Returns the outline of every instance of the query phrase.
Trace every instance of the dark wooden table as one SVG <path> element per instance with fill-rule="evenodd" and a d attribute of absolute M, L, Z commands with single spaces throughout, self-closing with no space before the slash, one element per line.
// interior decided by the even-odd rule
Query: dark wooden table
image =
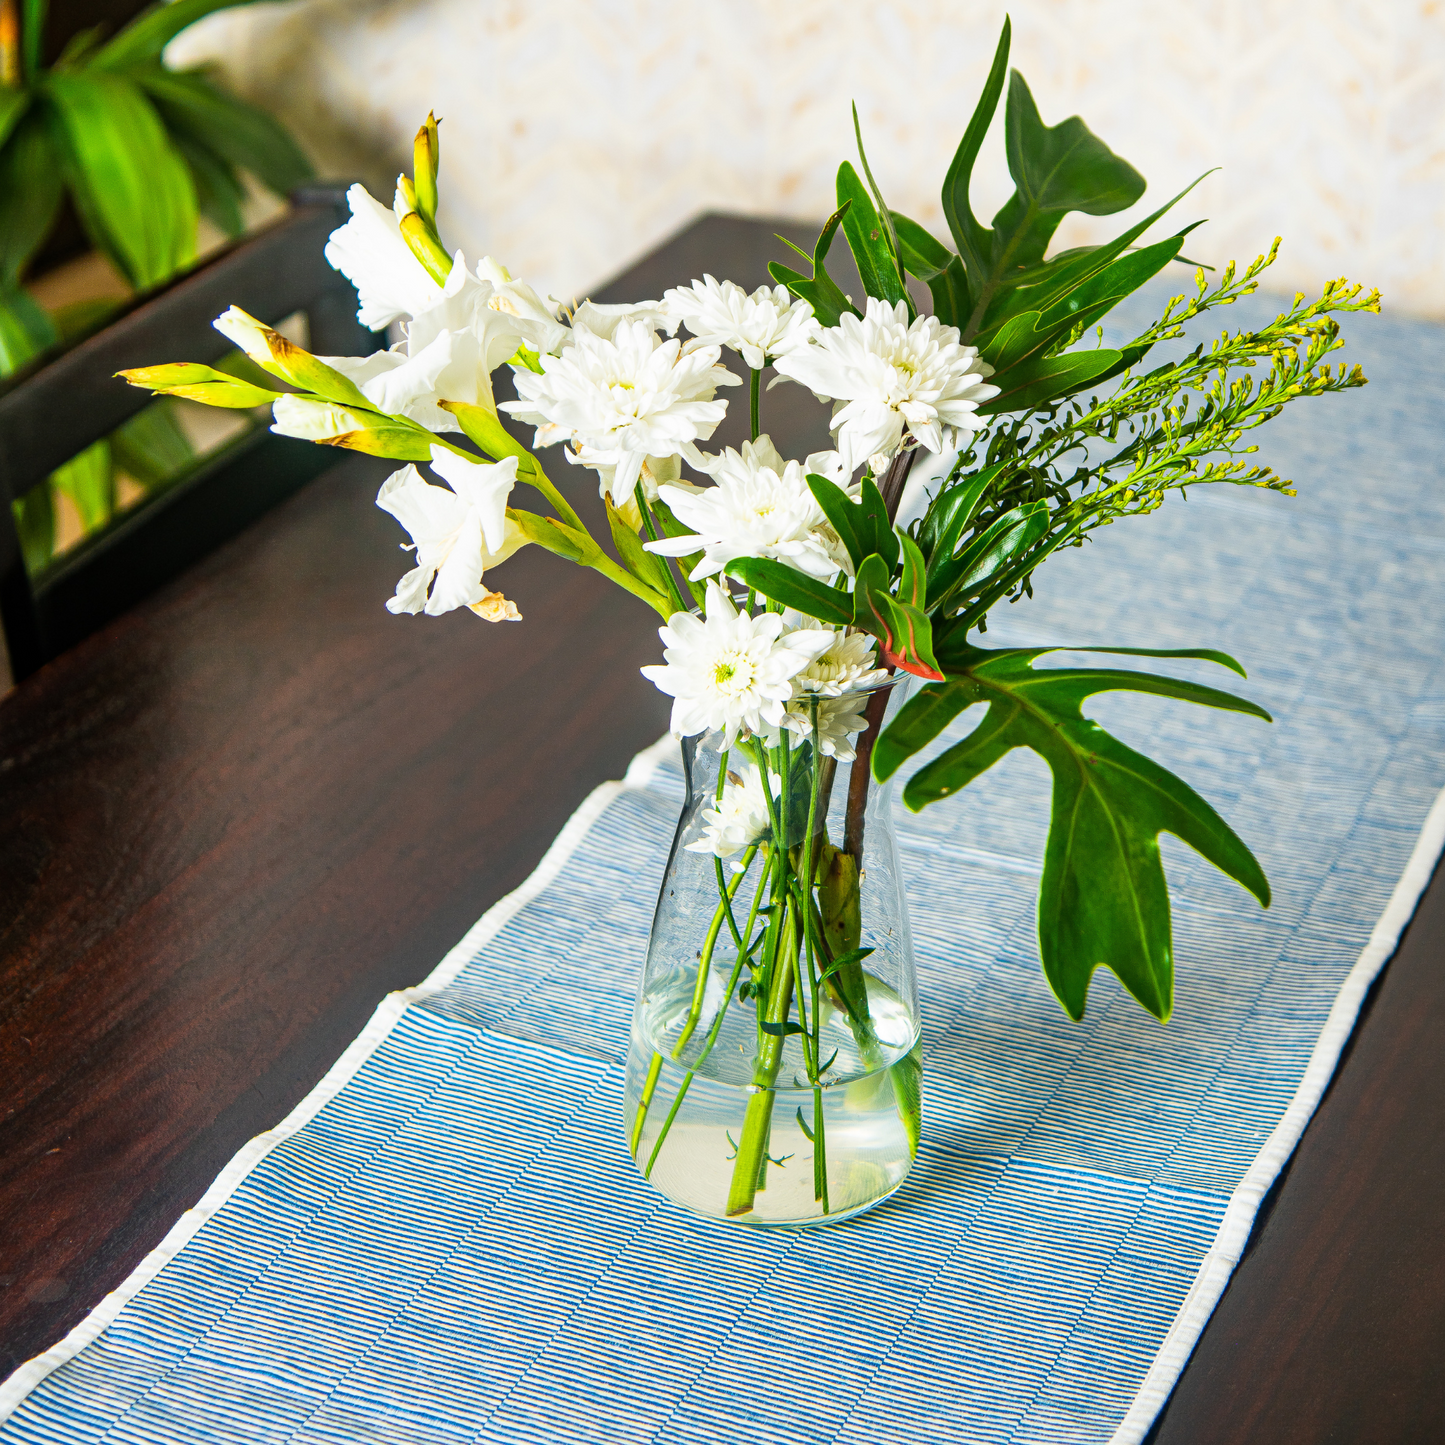
<path fill-rule="evenodd" d="M 0 1375 L 54 1342 L 127 1276 L 247 1139 L 276 1123 L 312 1088 L 388 991 L 418 982 L 487 906 L 522 881 L 580 800 L 665 728 L 668 702 L 636 674 L 657 651 L 654 614 L 592 575 L 528 548 L 506 565 L 506 589 L 525 613 L 524 625 L 391 617 L 382 606 L 407 562 L 395 523 L 372 504 L 388 466 L 357 458 L 333 469 L 191 572 L 24 683 L 0 708 Z M 1157 1429 L 1158 1444 L 1445 1441 L 1445 1243 L 1440 1222 L 1445 1192 L 1445 890 L 1438 878 L 1371 1002 L 1367 1018 Z M 647 297 L 707 271 L 756 286 L 778 249 L 768 224 L 709 217 L 682 233 L 597 297 Z M 786 412 L 786 388 L 770 398 L 770 424 L 786 450 L 801 454 L 824 441 L 813 409 Z M 569 477 L 574 497 L 593 491 L 589 473 Z"/>

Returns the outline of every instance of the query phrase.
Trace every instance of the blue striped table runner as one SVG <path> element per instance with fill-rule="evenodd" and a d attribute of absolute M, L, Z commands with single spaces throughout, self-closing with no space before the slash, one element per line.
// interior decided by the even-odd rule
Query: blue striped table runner
<path fill-rule="evenodd" d="M 1238 1259 L 1257 1206 L 1319 1100 L 1367 987 L 1410 915 L 1445 833 L 1445 643 L 1445 489 L 1439 484 L 1445 332 L 1399 319 L 1358 318 L 1348 329 L 1373 384 L 1366 392 L 1298 407 L 1272 426 L 1265 455 L 1302 486 L 1298 501 L 1212 488 L 1049 565 L 1032 603 L 999 612 L 991 639 L 1227 648 L 1251 667 L 1245 690 L 1276 714 L 1274 726 L 1149 698 L 1096 698 L 1093 715 L 1200 786 L 1259 853 L 1277 894 L 1269 912 L 1168 838 L 1179 978 L 1175 1019 L 1161 1028 L 1099 974 L 1082 1025 L 1066 1021 L 1039 976 L 1031 920 L 1049 791 L 1041 765 L 1014 753 L 957 802 L 900 819 L 925 1005 L 926 1123 L 918 1165 L 902 1191 L 873 1215 L 819 1232 L 724 1229 L 684 1215 L 639 1181 L 619 1138 L 620 1057 L 653 897 L 681 791 L 672 744 L 652 749 L 585 803 L 526 886 L 491 910 L 422 986 L 385 1000 L 363 1034 L 290 1118 L 246 1147 L 135 1275 L 69 1337 L 0 1386 L 0 1442 L 616 1442 L 868 1445 L 883 1442 L 1137 1442 L 1149 1427 Z"/>

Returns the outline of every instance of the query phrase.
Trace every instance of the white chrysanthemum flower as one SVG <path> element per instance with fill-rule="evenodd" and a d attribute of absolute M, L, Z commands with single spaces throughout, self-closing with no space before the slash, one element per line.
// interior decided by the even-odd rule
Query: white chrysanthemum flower
<path fill-rule="evenodd" d="M 700 281 L 665 292 L 663 300 L 670 317 L 686 326 L 700 344 L 730 347 L 739 352 L 748 368 L 760 371 L 766 363 L 807 345 L 822 330 L 808 302 L 793 299 L 785 286 L 762 287 L 750 294 L 733 281 L 718 282 L 709 274 Z"/>
<path fill-rule="evenodd" d="M 726 402 L 713 400 L 718 385 L 738 384 L 739 379 L 718 364 L 719 349 L 706 346 L 685 352 L 678 340 L 662 340 L 646 321 L 618 321 L 609 341 L 588 331 L 574 331 L 573 342 L 558 356 L 543 356 L 541 374 L 519 369 L 515 374 L 519 399 L 501 408 L 537 427 L 535 446 L 545 446 L 566 436 L 575 448 L 568 460 L 605 472 L 600 490 L 621 498 L 631 494 L 647 459 L 696 455 L 695 441 L 709 437 L 726 412 Z"/>
<path fill-rule="evenodd" d="M 783 460 L 766 434 L 754 442 L 744 442 L 741 452 L 729 448 L 716 457 L 707 458 L 704 468 L 717 484 L 700 490 L 663 485 L 659 494 L 680 522 L 693 529 L 693 534 L 644 543 L 646 550 L 665 556 L 685 556 L 701 550 L 703 555 L 691 574 L 691 581 L 718 574 L 737 557 L 764 557 L 781 561 L 823 581 L 836 575 L 840 565 L 835 554 L 836 537 L 806 482 L 805 465 Z"/>
<path fill-rule="evenodd" d="M 473 462 L 445 448 L 432 446 L 432 466 L 449 484 L 449 488 L 427 483 L 413 465 L 393 473 L 378 493 L 376 505 L 394 515 L 412 537 L 418 566 L 400 579 L 395 596 L 387 601 L 388 611 L 437 615 L 466 605 L 492 620 L 517 617 L 517 610 L 483 584 L 484 569 L 504 561 L 528 541 L 514 523 L 506 517 L 506 500 L 515 483 L 517 459 L 513 457 L 494 464 Z"/>
<path fill-rule="evenodd" d="M 700 839 L 686 845 L 688 851 L 713 854 L 720 858 L 728 858 L 766 837 L 770 829 L 770 818 L 760 770 L 755 763 L 744 767 L 741 773 L 729 771 L 717 807 L 703 810 L 704 830 Z M 781 797 L 781 776 L 769 770 L 768 783 L 774 801 Z"/>
<path fill-rule="evenodd" d="M 584 300 L 571 315 L 572 339 L 585 332 L 604 340 L 612 340 L 618 326 L 626 322 L 643 322 L 656 331 L 664 331 L 670 336 L 675 333 L 677 325 L 662 302 L 652 301 L 607 304 Z"/>
<path fill-rule="evenodd" d="M 889 669 L 878 666 L 874 640 L 865 633 L 836 631 L 827 649 L 795 677 L 795 695 L 815 694 L 822 698 L 837 698 L 845 694 L 872 688 L 890 677 Z M 818 625 L 813 619 L 790 609 L 784 615 L 785 627 L 810 629 Z"/>
<path fill-rule="evenodd" d="M 651 665 L 640 669 L 661 691 L 675 698 L 670 729 L 678 738 L 711 731 L 723 731 L 724 746 L 731 746 L 741 729 L 756 733 L 768 725 L 779 725 L 793 690 L 793 678 L 832 643 L 832 630 L 797 629 L 784 636 L 784 621 L 780 613 L 764 613 L 755 617 L 737 612 L 724 588 L 708 582 L 705 618 L 675 612 L 658 632 L 665 645 L 665 665 Z"/>
<path fill-rule="evenodd" d="M 360 302 L 358 318 L 363 326 L 376 331 L 407 315 L 422 311 L 438 299 L 442 289 L 412 252 L 403 237 L 395 210 L 382 205 L 361 184 L 353 184 L 346 193 L 353 217 L 331 234 L 325 249 L 326 261 L 356 286 Z"/>
<path fill-rule="evenodd" d="M 821 698 L 817 707 L 818 741 L 821 755 L 835 757 L 840 761 L 852 761 L 856 754 L 854 738 L 868 726 L 864 713 L 868 699 L 868 693 L 853 692 L 832 698 Z M 769 747 L 777 746 L 781 728 L 786 728 L 796 742 L 811 742 L 813 738 L 813 720 L 811 706 L 807 696 L 789 703 L 779 726 L 766 728 L 761 736 Z"/>
<path fill-rule="evenodd" d="M 889 679 L 888 669 L 878 667 L 874 641 L 864 633 L 834 632 L 830 645 L 794 677 L 794 693 L 780 725 L 801 742 L 813 739 L 812 697 L 818 697 L 817 717 L 820 752 L 843 761 L 851 761 L 855 754 L 853 738 L 868 726 L 864 714 L 870 690 Z M 816 628 L 816 621 L 790 609 L 783 614 L 785 628 Z M 769 729 L 764 735 L 770 747 L 778 743 L 778 728 Z"/>
<path fill-rule="evenodd" d="M 808 387 L 818 396 L 837 400 L 831 425 L 838 436 L 838 448 L 851 468 L 867 458 L 891 458 L 907 433 L 933 453 L 958 445 L 959 434 L 977 430 L 984 423 L 976 415 L 977 406 L 998 393 L 998 388 L 983 381 L 993 370 L 972 347 L 960 345 L 958 328 L 943 326 L 931 315 L 920 316 L 910 326 L 903 301 L 892 307 L 877 298 L 869 298 L 864 318 L 845 313 L 837 327 L 824 329 L 815 344 L 778 359 L 778 372 Z"/>

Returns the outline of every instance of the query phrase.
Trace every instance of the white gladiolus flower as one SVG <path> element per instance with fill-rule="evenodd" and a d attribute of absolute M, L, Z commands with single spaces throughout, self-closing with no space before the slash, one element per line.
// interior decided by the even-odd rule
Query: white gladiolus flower
<path fill-rule="evenodd" d="M 373 428 L 379 420 L 374 416 L 363 416 L 342 406 L 283 393 L 273 404 L 274 423 L 271 428 L 274 433 L 316 442 L 324 442 L 341 435 Z"/>
<path fill-rule="evenodd" d="M 770 830 L 770 818 L 760 770 L 754 763 L 743 767 L 741 774 L 730 771 L 724 784 L 722 796 L 716 807 L 703 810 L 705 826 L 702 837 L 686 846 L 688 851 L 713 854 L 725 860 L 764 838 Z M 770 770 L 768 776 L 769 787 L 774 801 L 782 795 L 781 777 Z"/>
<path fill-rule="evenodd" d="M 449 488 L 427 483 L 413 465 L 395 472 L 378 492 L 377 505 L 394 515 L 412 537 L 418 566 L 400 579 L 395 596 L 387 601 L 388 611 L 437 615 L 465 605 L 492 619 L 514 616 L 517 610 L 483 584 L 485 568 L 500 563 L 526 543 L 525 535 L 506 516 L 506 500 L 515 483 L 517 460 L 514 456 L 496 464 L 473 462 L 444 448 L 432 446 L 432 465 L 449 484 Z"/>
<path fill-rule="evenodd" d="M 406 415 L 433 429 L 446 424 L 455 429 L 456 419 L 436 406 L 438 379 L 451 364 L 454 345 L 453 333 L 444 331 L 429 345 L 410 356 L 402 349 L 380 351 L 364 358 L 326 357 L 317 358 L 356 384 L 369 401 L 383 412 Z"/>
<path fill-rule="evenodd" d="M 907 433 L 933 453 L 958 445 L 959 434 L 978 429 L 983 423 L 975 414 L 978 405 L 997 394 L 998 388 L 983 382 L 993 369 L 979 358 L 975 348 L 960 345 L 958 328 L 943 326 L 932 315 L 922 315 L 910 325 L 903 302 L 891 307 L 877 298 L 869 298 L 864 318 L 845 313 L 837 327 L 823 329 L 816 344 L 780 357 L 776 370 L 808 387 L 818 396 L 837 400 L 831 427 L 838 434 L 838 447 L 851 469 L 866 458 L 891 458 Z"/>
<path fill-rule="evenodd" d="M 723 587 L 708 582 L 705 620 L 688 613 L 674 613 L 658 633 L 665 645 L 665 664 L 640 669 L 661 691 L 675 698 L 670 729 L 678 738 L 720 729 L 724 734 L 724 744 L 730 747 L 742 728 L 754 733 L 781 723 L 786 705 L 793 692 L 792 679 L 832 643 L 832 630 L 797 629 L 783 636 L 783 615 L 769 612 L 754 617 L 738 613 Z"/>
<path fill-rule="evenodd" d="M 510 317 L 526 346 L 537 354 L 550 354 L 558 351 L 568 338 L 568 329 L 559 318 L 559 308 L 555 302 L 544 302 L 533 287 L 525 282 L 514 280 L 506 268 L 485 256 L 477 265 L 477 276 L 493 288 L 487 304 L 490 309 Z"/>
<path fill-rule="evenodd" d="M 355 284 L 361 300 L 357 319 L 368 328 L 376 331 L 407 315 L 424 310 L 438 299 L 442 289 L 407 246 L 395 211 L 380 204 L 361 184 L 353 184 L 347 194 L 353 218 L 331 234 L 325 249 L 326 261 Z"/>
<path fill-rule="evenodd" d="M 761 287 L 750 295 L 733 281 L 718 282 L 709 274 L 700 281 L 694 280 L 689 287 L 671 289 L 664 294 L 664 303 L 675 325 L 679 321 L 704 345 L 727 346 L 739 351 L 748 368 L 760 371 L 767 362 L 806 346 L 822 330 L 807 302 L 792 299 L 785 286 Z"/>
<path fill-rule="evenodd" d="M 741 453 L 728 448 L 705 466 L 717 485 L 699 490 L 662 485 L 660 495 L 680 522 L 693 529 L 694 534 L 646 542 L 645 549 L 664 556 L 684 556 L 700 551 L 704 554 L 691 573 L 691 581 L 718 574 L 735 558 L 756 556 L 779 560 L 821 580 L 830 579 L 840 568 L 834 553 L 835 536 L 806 482 L 804 465 L 782 459 L 766 434 L 754 442 L 744 442 Z"/>
<path fill-rule="evenodd" d="M 535 445 L 541 447 L 568 436 L 575 449 L 568 460 L 613 472 L 600 488 L 618 498 L 630 495 L 648 458 L 696 455 L 695 441 L 709 438 L 726 411 L 726 402 L 713 400 L 718 385 L 738 384 L 738 378 L 719 365 L 717 347 L 702 347 L 685 352 L 678 340 L 662 340 L 646 321 L 618 321 L 610 340 L 574 328 L 572 344 L 558 356 L 541 357 L 542 374 L 519 369 L 514 372 L 520 399 L 501 408 L 537 427 Z"/>
<path fill-rule="evenodd" d="M 495 294 L 491 282 L 478 279 L 467 270 L 463 256 L 458 251 L 445 288 L 438 288 L 431 304 L 415 313 L 405 328 L 408 354 L 416 358 L 431 348 L 443 335 L 451 335 L 451 360 L 437 377 L 435 397 L 495 409 L 491 373 L 513 356 L 524 337 L 517 317 L 490 306 Z M 417 416 L 434 430 L 460 430 L 457 418 L 433 405 L 428 416 Z"/>

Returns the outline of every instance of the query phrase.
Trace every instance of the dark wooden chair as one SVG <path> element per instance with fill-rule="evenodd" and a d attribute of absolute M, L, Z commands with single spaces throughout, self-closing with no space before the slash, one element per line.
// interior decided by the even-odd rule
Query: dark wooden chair
<path fill-rule="evenodd" d="M 232 302 L 271 325 L 304 312 L 311 351 L 332 355 L 366 354 L 379 340 L 356 321 L 356 291 L 324 260 L 325 239 L 348 215 L 343 189 L 308 188 L 293 195 L 293 208 L 270 228 L 241 241 L 165 288 L 140 298 L 96 333 L 62 351 L 45 354 L 0 386 L 0 611 L 12 676 L 19 681 L 166 582 L 336 461 L 335 452 L 256 428 L 198 462 L 195 467 L 31 578 L 22 553 L 12 504 L 64 463 L 151 403 L 152 397 L 113 378 L 117 370 L 168 361 L 215 362 L 234 348 L 210 324 Z"/>

